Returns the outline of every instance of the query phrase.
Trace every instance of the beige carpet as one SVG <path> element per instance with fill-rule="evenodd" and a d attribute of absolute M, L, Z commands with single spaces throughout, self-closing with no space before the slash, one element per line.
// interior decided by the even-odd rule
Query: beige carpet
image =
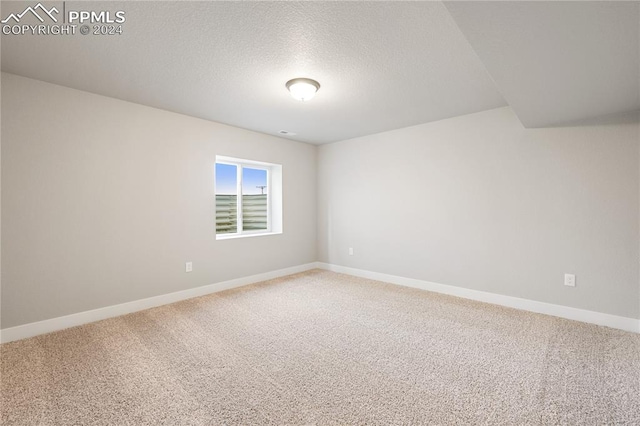
<path fill-rule="evenodd" d="M 591 425 L 619 424 L 640 425 L 640 335 L 509 309 L 343 275 L 319 270 L 295 275 L 1 346 L 2 425 L 83 425 L 338 424 L 470 424 L 539 425 L 552 424 Z"/>

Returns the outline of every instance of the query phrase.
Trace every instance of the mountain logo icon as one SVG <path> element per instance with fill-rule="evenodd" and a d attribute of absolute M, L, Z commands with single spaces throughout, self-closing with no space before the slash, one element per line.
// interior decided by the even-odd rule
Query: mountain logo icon
<path fill-rule="evenodd" d="M 12 12 L 8 17 L 1 21 L 2 24 L 6 24 L 12 20 L 16 23 L 19 23 L 22 18 L 29 13 L 34 16 L 42 23 L 44 22 L 43 16 L 48 16 L 53 22 L 58 23 L 57 18 L 53 14 L 58 14 L 59 12 L 57 8 L 53 7 L 49 10 L 40 3 L 33 7 L 29 6 L 22 12 L 17 14 Z"/>

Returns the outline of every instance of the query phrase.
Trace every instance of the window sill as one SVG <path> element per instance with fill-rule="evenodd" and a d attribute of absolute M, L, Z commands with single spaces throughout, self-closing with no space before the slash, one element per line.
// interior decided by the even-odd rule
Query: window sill
<path fill-rule="evenodd" d="M 270 236 L 282 234 L 281 230 L 278 232 L 269 232 L 249 234 L 226 234 L 216 235 L 216 240 L 226 240 L 233 239 L 248 238 L 255 237 Z"/>

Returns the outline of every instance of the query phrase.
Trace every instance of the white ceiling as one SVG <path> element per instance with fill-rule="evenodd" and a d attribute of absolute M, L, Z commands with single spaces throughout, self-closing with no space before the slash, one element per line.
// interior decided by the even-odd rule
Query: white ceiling
<path fill-rule="evenodd" d="M 525 125 L 534 126 L 640 108 L 638 97 L 638 3 L 587 3 L 559 6 L 549 2 L 533 4 L 489 3 L 387 2 L 67 2 L 66 10 L 125 10 L 127 19 L 122 36 L 2 36 L 2 71 L 271 134 L 283 129 L 298 134 L 290 139 L 313 143 L 326 143 L 503 106 L 509 102 Z M 316 78 L 322 86 L 316 97 L 305 104 L 290 98 L 284 83 L 294 77 Z M 20 11 L 34 2 L 2 2 L 1 17 Z"/>
<path fill-rule="evenodd" d="M 552 2 L 518 1 L 496 2 L 470 2 L 447 2 L 446 6 L 491 75 L 504 97 L 526 127 L 540 127 L 609 114 L 640 109 L 640 77 L 639 68 L 640 10 L 638 1 L 614 2 L 566 1 Z"/>

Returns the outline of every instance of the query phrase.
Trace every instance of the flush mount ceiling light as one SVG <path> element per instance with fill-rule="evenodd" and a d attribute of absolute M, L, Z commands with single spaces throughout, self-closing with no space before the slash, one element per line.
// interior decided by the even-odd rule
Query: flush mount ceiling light
<path fill-rule="evenodd" d="M 287 89 L 289 90 L 293 98 L 299 100 L 303 101 L 310 100 L 316 93 L 320 86 L 318 82 L 314 80 L 306 78 L 294 78 L 296 79 L 289 80 L 286 84 Z"/>

